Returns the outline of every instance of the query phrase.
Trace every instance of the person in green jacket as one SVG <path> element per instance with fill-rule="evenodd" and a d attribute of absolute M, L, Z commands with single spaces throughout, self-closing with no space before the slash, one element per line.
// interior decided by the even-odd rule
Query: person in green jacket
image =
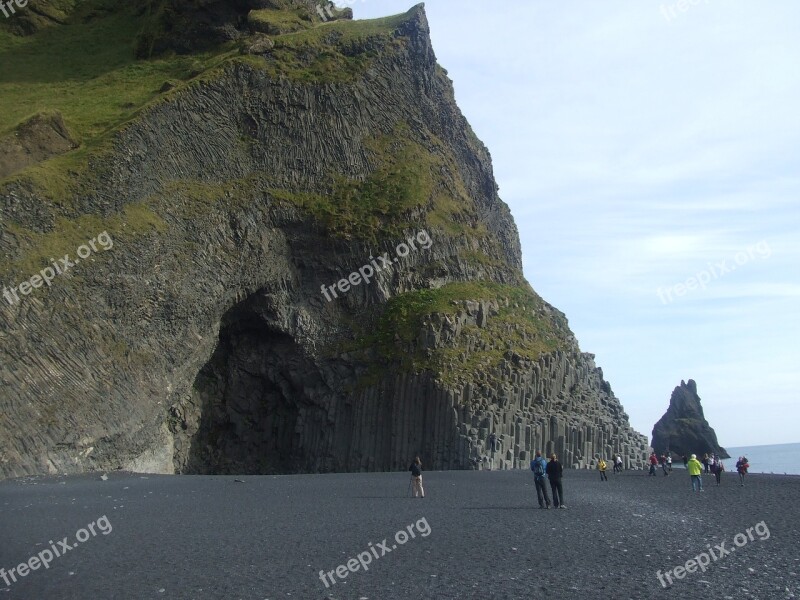
<path fill-rule="evenodd" d="M 694 493 L 699 487 L 699 491 L 704 492 L 701 474 L 703 469 L 703 467 L 699 460 L 697 460 L 696 454 L 692 454 L 687 464 L 687 468 L 691 478 L 692 490 Z"/>

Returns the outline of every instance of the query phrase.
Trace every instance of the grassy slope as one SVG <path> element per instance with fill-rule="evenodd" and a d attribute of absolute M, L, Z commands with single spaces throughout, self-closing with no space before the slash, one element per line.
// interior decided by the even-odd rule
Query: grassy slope
<path fill-rule="evenodd" d="M 376 36 L 388 40 L 402 16 L 363 22 L 340 21 L 319 25 L 312 30 L 276 37 L 275 59 L 267 67 L 261 58 L 238 57 L 238 46 L 225 45 L 206 53 L 136 61 L 133 51 L 137 36 L 145 25 L 143 17 L 134 15 L 131 8 L 125 6 L 107 14 L 99 10 L 107 0 L 86 0 L 65 25 L 48 28 L 30 37 L 19 37 L 0 26 L 0 93 L 3 99 L 3 109 L 0 113 L 0 135 L 8 132 L 23 120 L 42 110 L 60 110 L 73 131 L 88 145 L 116 129 L 152 101 L 160 97 L 159 89 L 165 81 L 186 82 L 207 70 L 231 59 L 249 61 L 275 73 L 296 79 L 335 80 L 354 73 L 352 68 L 363 65 L 364 57 L 356 61 L 338 51 Z M 304 65 L 298 56 L 310 49 L 316 50 L 314 60 Z"/>
<path fill-rule="evenodd" d="M 133 55 L 133 44 L 143 24 L 142 18 L 135 16 L 128 4 L 107 11 L 108 0 L 85 0 L 70 16 L 65 24 L 46 28 L 31 36 L 21 37 L 11 34 L 6 27 L 0 27 L 0 95 L 3 99 L 3 109 L 0 113 L 0 135 L 7 134 L 21 122 L 39 112 L 60 111 L 73 135 L 82 145 L 79 149 L 32 167 L 7 179 L 26 182 L 36 190 L 39 196 L 60 204 L 68 203 L 71 197 L 80 192 L 85 179 L 89 155 L 105 151 L 111 137 L 122 125 L 136 116 L 143 107 L 163 96 L 158 90 L 167 80 L 179 84 L 220 63 L 237 52 L 232 47 L 220 48 L 217 52 L 190 56 L 175 56 L 149 61 L 136 61 Z"/>
<path fill-rule="evenodd" d="M 13 36 L 7 29 L 0 29 L 0 87 L 4 108 L 0 115 L 0 134 L 6 133 L 25 118 L 43 110 L 59 110 L 80 138 L 89 143 L 118 127 L 136 114 L 139 109 L 158 96 L 161 85 L 168 80 L 185 80 L 232 54 L 230 48 L 206 55 L 175 57 L 149 61 L 136 61 L 133 56 L 133 44 L 142 24 L 127 8 L 83 22 L 92 5 L 103 3 L 89 0 L 65 25 L 48 28 L 28 37 Z"/>

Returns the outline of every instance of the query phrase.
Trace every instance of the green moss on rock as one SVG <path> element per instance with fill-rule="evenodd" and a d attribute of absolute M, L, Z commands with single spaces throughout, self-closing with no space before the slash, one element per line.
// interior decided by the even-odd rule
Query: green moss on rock
<path fill-rule="evenodd" d="M 248 24 L 253 31 L 260 32 L 275 36 L 299 31 L 310 28 L 312 24 L 309 20 L 303 19 L 301 15 L 294 11 L 270 9 L 262 9 L 260 10 L 251 10 L 247 17 Z"/>
<path fill-rule="evenodd" d="M 460 282 L 446 285 L 440 288 L 414 291 L 402 294 L 388 301 L 382 314 L 368 332 L 362 332 L 356 340 L 344 346 L 345 351 L 370 355 L 376 353 L 382 360 L 373 366 L 362 383 L 377 380 L 386 370 L 398 365 L 406 371 L 430 371 L 449 385 L 472 381 L 477 372 L 489 372 L 511 357 L 524 360 L 536 361 L 543 355 L 570 348 L 572 343 L 567 321 L 563 314 L 548 305 L 528 286 L 514 286 L 488 282 Z M 470 325 L 464 327 L 455 343 L 435 348 L 420 347 L 418 338 L 426 323 L 454 317 L 465 310 L 467 301 L 498 303 L 498 312 L 487 319 L 485 327 Z"/>

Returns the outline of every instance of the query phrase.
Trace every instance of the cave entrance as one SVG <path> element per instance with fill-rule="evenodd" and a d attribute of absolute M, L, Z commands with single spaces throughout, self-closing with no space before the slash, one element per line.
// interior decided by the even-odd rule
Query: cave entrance
<path fill-rule="evenodd" d="M 324 437 L 326 412 L 311 399 L 325 386 L 318 368 L 291 336 L 270 325 L 270 319 L 255 301 L 246 301 L 228 312 L 223 318 L 217 346 L 211 358 L 199 372 L 192 388 L 187 430 L 189 450 L 179 466 L 180 472 L 198 474 L 270 474 L 314 471 L 320 468 L 319 460 L 304 441 L 304 424 L 309 420 L 319 422 Z"/>

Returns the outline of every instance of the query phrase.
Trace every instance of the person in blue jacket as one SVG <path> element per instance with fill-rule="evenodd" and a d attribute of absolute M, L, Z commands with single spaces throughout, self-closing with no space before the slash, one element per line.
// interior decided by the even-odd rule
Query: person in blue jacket
<path fill-rule="evenodd" d="M 546 468 L 547 464 L 542 456 L 540 450 L 535 453 L 535 459 L 530 462 L 530 467 L 534 475 L 534 480 L 540 509 L 549 509 L 551 504 L 546 485 Z"/>

